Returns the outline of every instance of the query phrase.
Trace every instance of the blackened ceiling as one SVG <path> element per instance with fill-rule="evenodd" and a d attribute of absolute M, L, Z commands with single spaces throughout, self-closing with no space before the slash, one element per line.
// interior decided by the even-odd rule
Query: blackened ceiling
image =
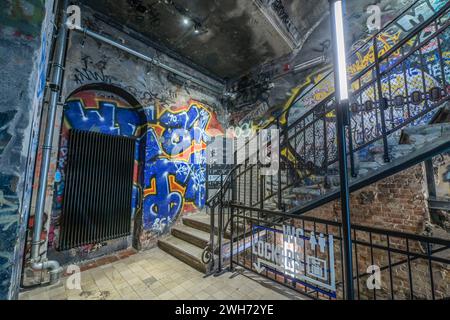
<path fill-rule="evenodd" d="M 108 17 L 112 23 L 121 24 L 137 32 L 152 41 L 161 45 L 167 50 L 185 58 L 222 79 L 232 79 L 243 75 L 256 66 L 286 56 L 302 45 L 310 29 L 316 24 L 327 9 L 328 1 L 322 0 L 184 0 L 80 0 L 83 4 Z"/>

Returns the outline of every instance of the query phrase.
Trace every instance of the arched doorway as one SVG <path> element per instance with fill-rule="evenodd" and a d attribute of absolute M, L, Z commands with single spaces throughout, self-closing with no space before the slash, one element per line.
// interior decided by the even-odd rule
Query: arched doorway
<path fill-rule="evenodd" d="M 144 110 L 135 98 L 124 90 L 115 86 L 103 84 L 94 84 L 79 88 L 68 97 L 64 106 L 54 188 L 53 206 L 49 234 L 49 256 L 55 255 L 64 264 L 73 260 L 90 259 L 129 247 L 138 236 L 135 224 L 141 220 L 143 171 L 142 166 L 145 156 L 147 123 Z M 120 186 L 128 181 L 132 181 L 132 190 L 127 201 L 127 195 L 120 194 Z M 74 153 L 77 147 L 77 152 L 85 155 L 82 161 L 78 158 L 77 166 L 70 165 L 71 148 Z M 114 202 L 118 196 L 129 205 L 118 209 Z M 77 234 L 76 242 L 67 233 Z M 126 158 L 131 162 L 131 170 L 126 164 Z M 78 219 L 73 217 L 74 213 L 83 217 Z M 128 145 L 133 144 L 133 149 L 125 146 L 128 140 Z M 102 197 L 109 198 L 112 202 L 105 201 Z M 116 176 L 115 172 L 121 172 L 121 177 Z M 76 143 L 71 143 L 71 139 L 78 139 Z M 122 224 L 122 228 L 114 228 L 118 224 Z M 95 203 L 94 209 L 88 203 Z M 83 202 L 78 208 L 77 201 Z M 110 205 L 102 207 L 101 203 Z M 125 190 L 130 190 L 124 185 Z"/>

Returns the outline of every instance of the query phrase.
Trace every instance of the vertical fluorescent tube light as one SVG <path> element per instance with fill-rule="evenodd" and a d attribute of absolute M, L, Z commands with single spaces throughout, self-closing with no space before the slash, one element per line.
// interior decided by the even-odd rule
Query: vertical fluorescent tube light
<path fill-rule="evenodd" d="M 340 186 L 341 210 L 343 244 L 344 262 L 345 298 L 348 300 L 354 300 L 353 270 L 352 244 L 351 231 L 350 204 L 349 195 L 349 182 L 347 160 L 347 145 L 346 125 L 348 118 L 349 96 L 348 92 L 346 54 L 345 45 L 343 14 L 343 0 L 329 0 L 330 4 L 331 20 L 330 24 L 334 47 L 334 73 L 336 101 L 336 135 L 338 148 L 339 162 Z"/>
<path fill-rule="evenodd" d="M 347 67 L 346 58 L 345 41 L 344 37 L 343 14 L 343 7 L 342 0 L 338 0 L 333 2 L 334 10 L 334 17 L 335 39 L 337 61 L 334 62 L 337 63 L 337 72 L 338 86 L 339 90 L 337 91 L 339 102 L 343 101 L 348 100 Z"/>

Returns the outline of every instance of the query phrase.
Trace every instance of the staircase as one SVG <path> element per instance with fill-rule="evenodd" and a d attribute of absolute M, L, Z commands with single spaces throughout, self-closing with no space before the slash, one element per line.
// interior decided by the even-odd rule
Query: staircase
<path fill-rule="evenodd" d="M 188 216 L 182 217 L 182 223 L 172 228 L 169 236 L 163 239 L 158 239 L 158 247 L 173 256 L 189 265 L 195 269 L 203 273 L 208 273 L 218 263 L 217 259 L 218 247 L 218 241 L 219 229 L 217 224 L 218 220 L 218 214 L 208 213 L 202 211 Z M 231 236 L 230 223 L 223 228 L 222 238 L 222 245 L 225 246 L 229 245 Z M 235 223 L 233 227 L 239 226 L 238 230 L 241 232 L 246 232 L 245 226 L 241 223 Z M 214 239 L 211 239 L 211 233 L 212 228 L 211 223 L 214 220 Z M 212 249 L 214 245 L 214 256 L 211 255 Z M 211 240 L 214 242 L 211 246 Z"/>
<path fill-rule="evenodd" d="M 406 169 L 440 153 L 450 150 L 450 84 L 447 76 L 442 76 L 431 85 L 424 83 L 428 66 L 421 63 L 414 71 L 419 80 L 415 88 L 411 86 L 413 81 L 407 78 L 411 61 L 423 61 L 423 54 L 433 54 L 443 75 L 447 69 L 441 47 L 446 43 L 442 35 L 449 31 L 450 2 L 446 1 L 421 23 L 402 35 L 390 50 L 378 54 L 376 59 L 350 79 L 352 89 L 350 101 L 349 123 L 347 127 L 348 149 L 347 159 L 350 171 L 349 186 L 352 192 Z M 335 109 L 334 94 L 332 93 L 311 108 L 282 125 L 281 117 L 287 118 L 287 114 L 281 114 L 268 126 L 280 129 L 280 168 L 278 176 L 262 177 L 260 173 L 261 166 L 246 162 L 236 165 L 223 184 L 220 192 L 208 199 L 209 215 L 205 212 L 182 218 L 182 225 L 173 228 L 170 236 L 157 242 L 160 248 L 202 272 L 208 272 L 218 266 L 211 263 L 220 259 L 221 250 L 218 246 L 218 238 L 222 239 L 223 244 L 233 238 L 231 250 L 235 247 L 237 234 L 241 233 L 241 240 L 247 236 L 248 227 L 230 219 L 234 212 L 252 218 L 255 211 L 258 219 L 264 218 L 266 213 L 277 212 L 298 216 L 338 198 L 340 191 L 339 164 L 337 155 L 334 113 Z M 412 8 L 423 6 L 426 0 L 418 0 L 383 29 L 380 34 L 393 27 L 398 20 L 411 12 Z M 378 47 L 380 41 L 377 35 L 353 53 L 350 59 L 370 47 Z M 406 81 L 400 82 L 401 90 L 392 90 L 391 78 L 399 79 L 403 77 Z M 323 83 L 319 83 L 295 99 L 293 104 L 317 89 Z M 439 43 L 434 49 L 430 49 L 432 43 Z M 426 29 L 426 39 L 420 39 Z M 324 79 L 331 78 L 333 73 L 326 75 Z M 207 252 L 214 259 L 206 259 Z M 222 229 L 217 227 L 222 218 Z"/>
<path fill-rule="evenodd" d="M 199 213 L 188 216 L 182 218 L 182 224 L 171 229 L 171 235 L 164 239 L 158 240 L 158 247 L 197 270 L 205 274 L 209 268 L 206 260 L 202 258 L 205 248 L 207 248 L 210 241 L 211 219 L 209 215 L 204 212 Z"/>
<path fill-rule="evenodd" d="M 450 138 L 450 123 L 448 117 L 441 117 L 447 122 L 439 123 L 433 123 L 426 125 L 408 127 L 401 131 L 401 134 L 390 138 L 389 145 L 389 153 L 391 157 L 389 162 L 384 161 L 383 147 L 381 142 L 374 143 L 368 150 L 368 156 L 360 157 L 355 157 L 355 175 L 350 177 L 350 187 L 354 186 L 358 183 L 372 177 L 377 177 L 382 178 L 381 171 L 394 167 L 398 167 L 418 154 L 424 154 L 425 150 L 436 148 L 440 149 L 444 146 L 449 144 Z M 339 178 L 338 169 L 334 166 L 330 166 L 325 174 L 319 174 L 306 178 L 293 186 L 285 189 L 282 193 L 282 203 L 281 208 L 287 211 L 293 210 L 297 207 L 331 193 L 337 198 L 339 190 Z M 273 209 L 278 209 L 278 204 L 275 197 L 271 197 L 264 203 L 264 208 Z M 440 114 L 450 114 L 450 103 L 446 103 L 440 110 Z M 278 182 L 274 181 L 272 186 L 266 186 L 266 192 L 270 195 L 271 189 L 278 189 Z M 287 181 L 286 178 L 280 182 L 286 185 Z"/>
<path fill-rule="evenodd" d="M 348 162 L 350 191 L 354 191 L 421 162 L 450 148 L 450 94 L 449 75 L 444 73 L 448 67 L 442 54 L 443 34 L 449 31 L 449 1 L 437 8 L 435 13 L 430 13 L 429 18 L 401 37 L 400 42 L 386 52 L 378 54 L 378 58 L 350 79 L 352 86 L 349 104 L 349 123 L 347 127 Z M 310 109 L 292 119 L 290 114 L 281 114 L 270 126 L 278 125 L 280 131 L 281 163 L 279 175 L 262 179 L 263 193 L 257 187 L 254 193 L 237 192 L 235 203 L 241 206 L 298 214 L 304 213 L 339 197 L 340 182 L 335 129 L 335 109 L 334 94 L 330 94 Z M 235 188 L 242 190 L 248 182 L 248 176 L 255 176 L 255 168 L 247 163 L 236 166 Z M 436 58 L 433 67 L 440 67 L 443 76 L 431 83 L 426 84 L 427 73 L 431 66 L 424 64 L 424 54 L 433 54 Z M 293 104 L 315 92 L 315 87 L 322 88 L 320 83 L 294 100 Z M 376 34 L 363 48 L 380 47 Z M 390 28 L 407 13 L 403 12 L 380 33 Z M 288 117 L 287 126 L 279 126 L 282 116 Z M 418 0 L 408 10 L 424 5 L 424 1 Z M 359 48 L 349 59 L 363 56 Z M 416 65 L 411 67 L 411 60 L 421 61 Z M 332 72 L 323 78 L 331 79 Z M 407 78 L 414 73 L 418 78 Z M 426 40 L 416 40 L 424 36 Z"/>

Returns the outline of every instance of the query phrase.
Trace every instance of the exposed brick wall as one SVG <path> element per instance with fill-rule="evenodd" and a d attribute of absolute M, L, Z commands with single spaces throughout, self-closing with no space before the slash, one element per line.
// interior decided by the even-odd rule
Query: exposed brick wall
<path fill-rule="evenodd" d="M 350 200 L 352 224 L 356 224 L 406 232 L 418 234 L 422 233 L 424 228 L 424 224 L 428 219 L 428 212 L 424 186 L 424 174 L 422 165 L 416 165 L 416 166 L 380 181 L 351 194 Z M 340 200 L 337 200 L 311 211 L 305 215 L 331 220 L 340 221 L 341 216 L 340 205 Z"/>
<path fill-rule="evenodd" d="M 426 226 L 430 224 L 430 219 L 426 194 L 426 181 L 423 165 L 416 166 L 352 193 L 350 201 L 352 224 L 360 225 L 417 234 L 425 234 Z M 408 263 L 401 264 L 381 271 L 381 289 L 376 291 L 376 299 L 390 299 L 392 291 L 395 299 L 409 299 L 411 294 L 409 279 Z M 406 260 L 406 255 L 392 253 L 390 257 L 386 250 L 374 250 L 372 260 L 369 247 L 358 245 L 358 253 L 353 252 L 354 258 L 357 256 L 359 274 L 365 274 L 369 265 L 388 266 L 390 258 L 392 263 Z M 431 299 L 430 270 L 427 259 L 412 260 L 410 265 L 413 285 L 413 297 L 417 299 Z M 448 267 L 440 263 L 432 262 L 435 298 L 441 299 L 450 296 L 450 275 Z M 305 215 L 330 220 L 341 221 L 340 201 L 337 200 L 311 211 Z M 360 294 L 359 299 L 373 299 L 375 291 L 367 289 L 366 283 L 368 276 L 360 277 L 359 283 L 355 283 L 355 288 Z M 418 241 L 409 241 L 409 250 L 426 255 L 426 246 Z M 406 250 L 406 241 L 395 238 L 390 240 L 390 246 L 402 250 Z M 341 262 L 337 247 L 335 265 L 337 278 L 341 280 Z M 387 246 L 387 242 L 385 237 L 374 236 L 372 240 L 379 245 Z M 360 233 L 357 240 L 368 241 L 368 233 Z M 342 297 L 342 287 L 338 285 L 338 297 Z M 393 278 L 392 285 L 393 291 L 391 289 L 391 273 Z M 356 277 L 356 269 L 354 271 Z"/>

